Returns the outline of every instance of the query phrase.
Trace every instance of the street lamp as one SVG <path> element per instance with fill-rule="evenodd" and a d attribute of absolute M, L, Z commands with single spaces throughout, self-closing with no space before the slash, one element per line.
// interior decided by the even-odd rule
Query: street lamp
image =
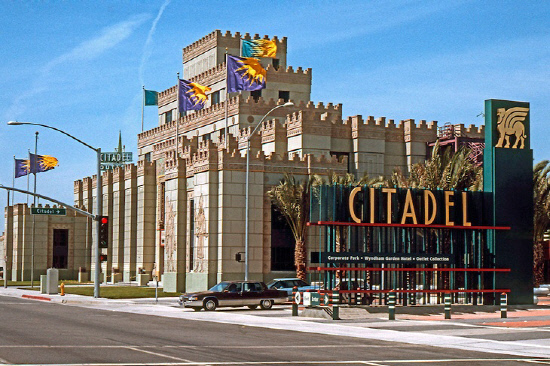
<path fill-rule="evenodd" d="M 272 111 L 279 108 L 292 106 L 295 104 L 292 102 L 287 102 L 273 108 L 267 112 L 253 130 L 248 136 L 246 142 L 247 142 L 246 153 L 246 170 L 245 193 L 245 281 L 249 280 L 248 279 L 249 271 L 249 176 L 250 154 L 250 140 L 251 138 L 262 124 L 263 122 Z"/>
<path fill-rule="evenodd" d="M 63 134 L 93 150 L 97 153 L 97 189 L 96 210 L 96 214 L 95 218 L 96 222 L 96 235 L 95 258 L 95 265 L 96 265 L 94 281 L 94 298 L 100 298 L 100 285 L 99 287 L 101 266 L 100 259 L 100 253 L 99 242 L 100 226 L 99 219 L 102 215 L 102 186 L 101 163 L 101 148 L 95 148 L 64 131 L 48 125 L 28 122 L 9 121 L 7 125 L 29 125 L 38 126 L 54 130 Z"/>

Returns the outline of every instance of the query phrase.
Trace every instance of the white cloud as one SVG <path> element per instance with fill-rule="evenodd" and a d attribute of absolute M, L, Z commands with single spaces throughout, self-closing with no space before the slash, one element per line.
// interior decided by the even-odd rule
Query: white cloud
<path fill-rule="evenodd" d="M 140 84 L 144 86 L 144 80 L 143 75 L 145 66 L 150 57 L 152 53 L 152 46 L 151 48 L 153 36 L 156 30 L 157 25 L 166 7 L 170 4 L 171 0 L 165 0 L 152 24 L 150 29 L 145 43 L 143 48 L 143 52 L 139 69 L 139 76 Z"/>
<path fill-rule="evenodd" d="M 49 82 L 48 78 L 55 68 L 74 61 L 82 61 L 93 60 L 116 46 L 131 36 L 131 34 L 151 16 L 147 14 L 140 14 L 133 16 L 126 20 L 104 28 L 100 31 L 98 35 L 88 40 L 82 42 L 69 51 L 53 59 L 40 68 L 37 77 L 32 78 L 34 81 L 30 89 L 15 97 L 12 103 L 5 113 L 5 119 L 15 119 L 23 114 L 26 109 L 26 102 L 35 96 L 49 90 Z"/>

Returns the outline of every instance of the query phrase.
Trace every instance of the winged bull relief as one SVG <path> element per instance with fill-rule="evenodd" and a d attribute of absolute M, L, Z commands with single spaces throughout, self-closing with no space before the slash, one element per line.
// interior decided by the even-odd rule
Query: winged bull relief
<path fill-rule="evenodd" d="M 526 136 L 525 131 L 525 127 L 524 123 L 530 108 L 517 107 L 507 109 L 503 108 L 496 109 L 498 118 L 497 123 L 497 129 L 499 133 L 499 139 L 495 147 L 499 147 L 510 148 L 510 136 L 515 135 L 515 142 L 511 148 L 518 148 L 518 144 L 520 144 L 519 148 L 523 149 Z M 507 143 L 503 146 L 504 140 Z"/>

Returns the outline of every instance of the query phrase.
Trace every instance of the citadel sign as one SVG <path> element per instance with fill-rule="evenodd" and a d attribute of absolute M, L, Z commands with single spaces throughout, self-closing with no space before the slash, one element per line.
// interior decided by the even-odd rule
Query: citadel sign
<path fill-rule="evenodd" d="M 381 188 L 370 188 L 354 187 L 349 194 L 349 215 L 353 222 L 374 224 L 379 223 L 391 224 L 436 225 L 468 227 L 472 226 L 469 201 L 472 192 L 419 190 L 415 189 Z"/>

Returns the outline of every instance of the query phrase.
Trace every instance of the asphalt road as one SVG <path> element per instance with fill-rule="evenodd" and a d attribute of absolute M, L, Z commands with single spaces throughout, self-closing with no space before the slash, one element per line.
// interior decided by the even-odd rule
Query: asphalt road
<path fill-rule="evenodd" d="M 175 365 L 285 365 L 289 364 L 326 365 L 397 365 L 416 364 L 445 365 L 515 365 L 527 363 L 550 364 L 550 360 L 538 360 L 427 346 L 279 330 L 127 313 L 70 306 L 60 304 L 0 296 L 0 364 L 112 365 L 170 364 Z"/>

